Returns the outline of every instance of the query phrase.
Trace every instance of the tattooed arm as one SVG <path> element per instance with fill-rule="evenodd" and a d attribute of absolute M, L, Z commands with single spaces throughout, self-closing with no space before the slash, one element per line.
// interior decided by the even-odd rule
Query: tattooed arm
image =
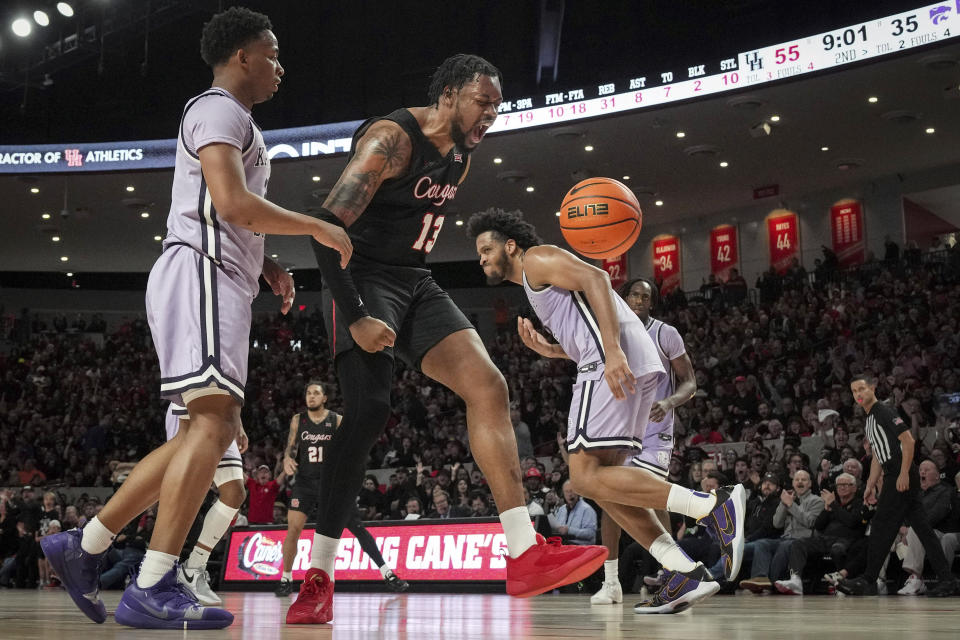
<path fill-rule="evenodd" d="M 412 150 L 412 145 L 408 135 L 397 123 L 387 120 L 382 120 L 371 125 L 358 142 L 356 153 L 346 167 L 324 203 L 324 208 L 331 212 L 348 227 L 362 214 L 383 181 L 402 175 L 408 168 Z"/>
<path fill-rule="evenodd" d="M 407 170 L 412 152 L 412 144 L 406 132 L 393 121 L 381 120 L 371 125 L 358 141 L 356 152 L 327 197 L 320 215 L 323 220 L 345 228 L 353 224 L 366 208 L 383 181 L 401 175 Z M 396 336 L 394 330 L 381 320 L 371 317 L 364 307 L 349 269 L 341 269 L 333 263 L 336 253 L 316 242 L 312 242 L 322 276 L 333 296 L 338 314 L 345 319 L 355 343 L 367 352 L 376 352 L 393 345 Z"/>

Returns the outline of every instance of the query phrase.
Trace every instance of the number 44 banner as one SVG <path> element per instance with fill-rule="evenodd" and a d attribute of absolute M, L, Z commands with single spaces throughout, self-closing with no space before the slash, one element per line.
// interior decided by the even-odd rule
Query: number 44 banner
<path fill-rule="evenodd" d="M 713 228 L 710 233 L 711 272 L 719 281 L 726 282 L 729 278 L 730 269 L 739 268 L 738 231 L 734 225 L 725 224 Z"/>
<path fill-rule="evenodd" d="M 766 218 L 770 258 L 770 265 L 780 274 L 785 273 L 790 267 L 794 259 L 800 257 L 799 225 L 796 213 L 782 209 L 771 211 Z"/>

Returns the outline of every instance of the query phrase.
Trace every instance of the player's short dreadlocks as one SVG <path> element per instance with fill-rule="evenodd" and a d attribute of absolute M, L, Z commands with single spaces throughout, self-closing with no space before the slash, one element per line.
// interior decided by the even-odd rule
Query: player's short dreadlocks
<path fill-rule="evenodd" d="M 502 81 L 502 75 L 496 67 L 482 57 L 469 54 L 458 54 L 448 58 L 437 68 L 432 77 L 428 92 L 428 105 L 437 105 L 445 88 L 460 89 L 467 83 L 473 81 L 479 74 L 498 78 Z"/>

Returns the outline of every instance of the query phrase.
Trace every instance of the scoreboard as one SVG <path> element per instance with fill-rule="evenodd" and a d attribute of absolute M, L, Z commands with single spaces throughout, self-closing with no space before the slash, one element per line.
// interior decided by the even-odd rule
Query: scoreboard
<path fill-rule="evenodd" d="M 879 19 L 832 30 L 800 39 L 740 53 L 724 58 L 681 68 L 651 70 L 631 77 L 539 96 L 524 97 L 504 102 L 500 108 L 500 114 L 489 133 L 510 131 L 632 111 L 766 84 L 811 73 L 826 71 L 948 40 L 960 34 L 960 0 L 951 0 Z"/>
<path fill-rule="evenodd" d="M 760 86 L 803 75 L 840 69 L 846 66 L 945 42 L 960 35 L 960 0 L 948 1 L 754 50 L 732 53 L 727 57 L 680 68 L 643 70 L 628 78 L 604 80 L 588 86 L 576 87 L 543 95 L 515 97 L 502 103 L 490 135 L 628 112 Z M 176 139 L 163 140 L 0 146 L 0 173 L 29 173 L 103 171 L 168 168 L 174 167 Z M 349 151 L 352 133 L 361 121 L 355 121 L 263 131 L 270 159 L 331 155 Z"/>

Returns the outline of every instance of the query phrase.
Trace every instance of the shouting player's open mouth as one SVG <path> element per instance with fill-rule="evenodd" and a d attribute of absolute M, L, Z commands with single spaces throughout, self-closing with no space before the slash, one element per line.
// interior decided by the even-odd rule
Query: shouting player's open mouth
<path fill-rule="evenodd" d="M 482 123 L 472 128 L 469 132 L 468 140 L 471 145 L 475 146 L 479 144 L 492 123 Z"/>

